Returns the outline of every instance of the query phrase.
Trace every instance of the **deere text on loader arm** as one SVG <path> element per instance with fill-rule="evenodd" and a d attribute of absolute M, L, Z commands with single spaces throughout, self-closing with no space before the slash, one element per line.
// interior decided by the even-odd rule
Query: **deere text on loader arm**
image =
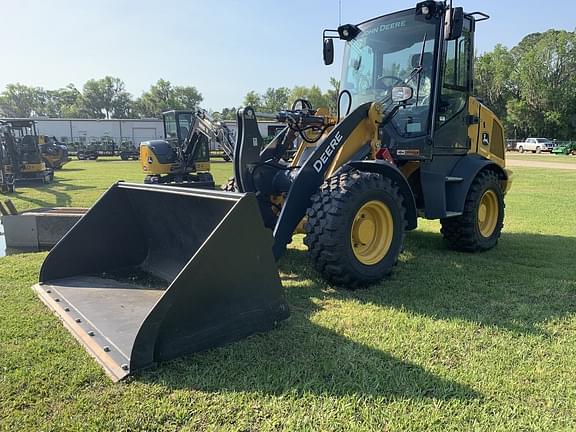
<path fill-rule="evenodd" d="M 488 16 L 448 6 L 444 2 L 424 1 L 413 8 L 324 32 L 324 61 L 333 62 L 333 38 L 345 41 L 339 110 L 335 116 L 302 100 L 291 110 L 273 114 L 287 126 L 265 149 L 256 123 L 257 113 L 250 107 L 239 110 L 237 142 L 234 157 L 234 193 L 161 186 L 120 183 L 113 186 L 45 258 L 36 291 L 115 380 L 160 361 L 226 343 L 275 326 L 289 314 L 275 261 L 281 257 L 295 232 L 303 229 L 310 259 L 322 275 L 334 285 L 352 289 L 368 286 L 386 278 L 398 261 L 406 231 L 416 229 L 418 217 L 441 220 L 442 234 L 451 248 L 473 252 L 486 250 L 496 246 L 503 226 L 505 193 L 510 185 L 510 172 L 505 169 L 504 132 L 497 117 L 473 96 L 473 61 L 475 25 Z M 300 145 L 289 163 L 283 157 L 296 141 Z"/>

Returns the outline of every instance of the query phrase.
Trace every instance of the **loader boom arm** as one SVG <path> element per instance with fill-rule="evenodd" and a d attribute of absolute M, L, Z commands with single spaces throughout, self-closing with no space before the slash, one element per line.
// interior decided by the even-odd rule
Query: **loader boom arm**
<path fill-rule="evenodd" d="M 295 175 L 290 178 L 291 184 L 274 228 L 274 243 L 273 250 L 275 258 L 279 259 L 283 254 L 287 244 L 291 242 L 293 232 L 301 221 L 310 205 L 312 196 L 318 189 L 327 177 L 331 176 L 339 169 L 354 158 L 365 145 L 375 146 L 378 139 L 378 125 L 382 117 L 379 104 L 368 102 L 357 108 L 322 137 L 315 149 L 300 165 Z M 253 144 L 261 142 L 254 113 L 250 107 L 239 112 L 241 137 L 235 163 L 238 182 L 243 187 L 242 192 L 257 192 L 261 197 L 267 194 L 255 183 L 267 185 L 287 178 L 284 176 L 261 180 L 260 176 L 266 176 L 266 168 L 278 166 L 285 172 L 289 169 L 282 167 L 278 161 L 270 160 L 262 160 L 262 155 L 270 155 L 265 151 L 259 154 L 260 149 Z M 261 205 L 261 209 L 266 208 L 266 203 Z"/>
<path fill-rule="evenodd" d="M 274 241 L 273 252 L 276 259 L 281 257 L 292 238 L 292 234 L 310 207 L 312 195 L 317 191 L 327 177 L 331 176 L 337 170 L 352 159 L 354 155 L 358 153 L 363 146 L 377 139 L 378 121 L 378 104 L 367 103 L 360 106 L 337 125 L 331 131 L 303 164 L 294 180 L 283 206 L 274 231 Z"/>

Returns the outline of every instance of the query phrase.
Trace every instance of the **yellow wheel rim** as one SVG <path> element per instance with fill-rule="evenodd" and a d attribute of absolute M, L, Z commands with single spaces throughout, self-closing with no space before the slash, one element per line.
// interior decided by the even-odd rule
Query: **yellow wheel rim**
<path fill-rule="evenodd" d="M 498 221 L 499 211 L 499 205 L 496 193 L 492 190 L 487 190 L 482 196 L 478 210 L 478 215 L 477 219 L 479 231 L 483 237 L 488 238 L 494 233 Z"/>
<path fill-rule="evenodd" d="M 382 201 L 370 201 L 363 205 L 356 214 L 353 223 L 351 233 L 351 242 L 354 255 L 363 265 L 374 265 L 380 262 L 387 254 L 390 248 L 392 242 L 394 231 L 393 217 L 388 207 Z"/>

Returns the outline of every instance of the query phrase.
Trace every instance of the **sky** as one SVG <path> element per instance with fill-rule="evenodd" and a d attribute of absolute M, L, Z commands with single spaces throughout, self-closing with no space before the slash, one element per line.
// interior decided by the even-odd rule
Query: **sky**
<path fill-rule="evenodd" d="M 146 0 L 135 1 L 121 0 L 0 0 L 3 19 L 0 28 L 1 53 L 0 90 L 9 82 L 54 89 L 73 83 L 80 88 L 86 80 L 111 75 L 123 79 L 128 90 L 137 98 L 161 77 L 177 85 L 194 85 L 205 97 L 201 107 L 218 111 L 225 107 L 240 106 L 246 93 L 251 90 L 262 92 L 269 87 L 317 84 L 326 90 L 331 76 L 339 77 L 341 50 L 337 49 L 334 65 L 327 67 L 322 62 L 322 29 L 338 27 L 340 1 L 342 23 L 355 23 L 398 10 L 414 7 L 416 0 L 266 0 L 172 0 L 168 1 Z M 490 51 L 498 42 L 511 48 L 527 34 L 553 28 L 575 31 L 576 20 L 571 12 L 573 1 L 561 0 L 538 1 L 534 0 L 454 0 L 454 6 L 463 6 L 467 12 L 480 10 L 491 15 L 491 19 L 478 25 L 476 36 L 476 49 L 480 52 Z"/>

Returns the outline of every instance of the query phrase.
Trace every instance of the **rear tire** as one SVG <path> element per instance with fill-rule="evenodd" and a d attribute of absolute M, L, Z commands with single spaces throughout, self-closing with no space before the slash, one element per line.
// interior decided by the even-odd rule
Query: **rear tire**
<path fill-rule="evenodd" d="M 402 248 L 405 234 L 405 210 L 402 197 L 398 188 L 390 179 L 377 174 L 354 171 L 350 171 L 326 180 L 319 190 L 312 198 L 312 203 L 307 213 L 308 219 L 305 226 L 306 234 L 304 242 L 308 247 L 309 255 L 317 270 L 332 284 L 350 289 L 355 289 L 376 283 L 390 274 L 397 261 Z"/>
<path fill-rule="evenodd" d="M 463 215 L 441 220 L 441 233 L 452 249 L 461 251 L 472 252 L 489 250 L 496 245 L 500 237 L 503 226 L 505 202 L 501 184 L 498 175 L 492 171 L 482 171 L 476 178 L 471 186 L 466 199 Z"/>
<path fill-rule="evenodd" d="M 536 150 L 535 153 L 540 154 L 542 150 L 539 146 L 535 148 L 537 149 Z"/>

